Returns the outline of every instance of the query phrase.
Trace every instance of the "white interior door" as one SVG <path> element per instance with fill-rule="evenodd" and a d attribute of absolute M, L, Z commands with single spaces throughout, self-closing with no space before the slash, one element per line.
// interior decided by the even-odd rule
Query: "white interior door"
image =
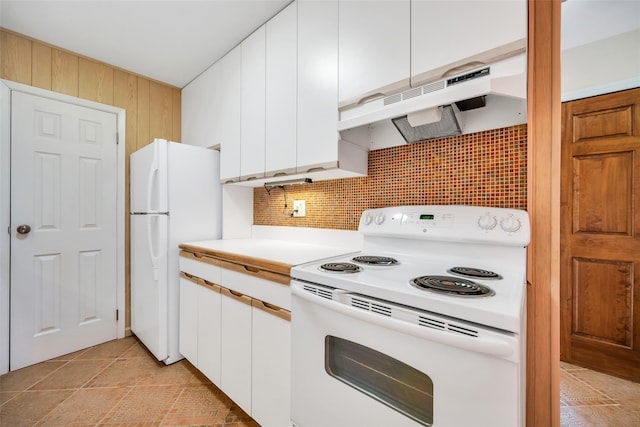
<path fill-rule="evenodd" d="M 13 91 L 11 113 L 11 302 L 10 370 L 16 369 L 113 339 L 117 338 L 117 262 L 116 258 L 117 132 L 116 114 Z"/>

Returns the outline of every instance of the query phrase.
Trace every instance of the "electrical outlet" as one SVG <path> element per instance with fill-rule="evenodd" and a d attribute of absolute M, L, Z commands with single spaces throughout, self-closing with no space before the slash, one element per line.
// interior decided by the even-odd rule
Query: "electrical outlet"
<path fill-rule="evenodd" d="M 305 200 L 294 200 L 293 203 L 293 217 L 304 217 L 306 214 Z"/>

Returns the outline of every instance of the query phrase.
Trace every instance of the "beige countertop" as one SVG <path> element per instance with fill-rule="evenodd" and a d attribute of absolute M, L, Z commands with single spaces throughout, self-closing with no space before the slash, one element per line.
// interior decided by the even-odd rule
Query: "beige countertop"
<path fill-rule="evenodd" d="M 259 239 L 247 238 L 245 239 L 228 239 L 187 242 L 180 244 L 180 249 L 210 256 L 216 258 L 289 276 L 291 268 L 296 265 L 330 257 L 356 252 L 357 248 L 309 244 L 305 243 L 267 239 Z"/>

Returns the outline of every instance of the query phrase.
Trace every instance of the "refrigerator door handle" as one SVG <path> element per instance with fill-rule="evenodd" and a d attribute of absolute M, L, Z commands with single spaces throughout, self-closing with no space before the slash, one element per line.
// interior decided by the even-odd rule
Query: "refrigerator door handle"
<path fill-rule="evenodd" d="M 159 260 L 159 255 L 156 253 L 154 251 L 152 227 L 152 221 L 155 219 L 157 223 L 158 217 L 154 215 L 146 215 L 147 219 L 147 234 L 148 248 L 152 266 L 152 276 L 154 281 L 159 281 L 159 266 L 158 268 Z M 156 237 L 159 234 L 155 233 Z"/>
<path fill-rule="evenodd" d="M 148 177 L 147 190 L 147 212 L 152 212 L 152 200 L 153 196 L 154 184 L 157 179 L 159 168 L 159 164 L 158 155 L 159 157 L 158 148 L 158 144 L 153 144 L 154 147 L 153 152 L 153 159 L 150 168 Z"/>

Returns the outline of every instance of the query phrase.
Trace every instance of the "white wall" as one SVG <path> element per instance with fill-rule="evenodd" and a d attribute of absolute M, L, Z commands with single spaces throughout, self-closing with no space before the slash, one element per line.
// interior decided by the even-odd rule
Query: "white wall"
<path fill-rule="evenodd" d="M 631 31 L 586 44 L 567 49 L 562 51 L 562 101 L 566 101 L 613 92 L 640 86 L 640 29 Z"/>

